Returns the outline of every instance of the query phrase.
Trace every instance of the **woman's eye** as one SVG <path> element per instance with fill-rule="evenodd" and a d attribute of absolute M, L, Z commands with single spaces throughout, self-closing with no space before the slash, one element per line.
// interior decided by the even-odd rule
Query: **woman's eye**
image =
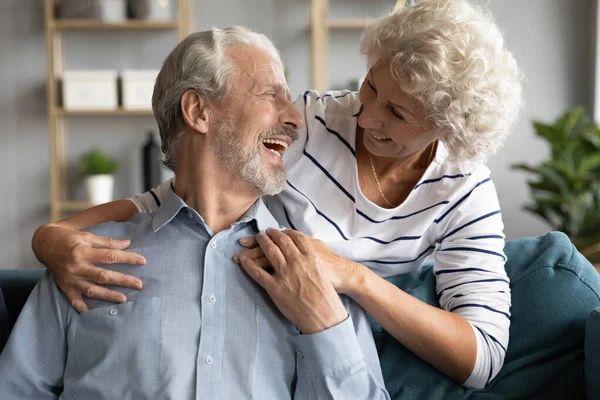
<path fill-rule="evenodd" d="M 394 117 L 398 118 L 396 119 L 404 120 L 403 116 L 398 113 L 393 107 L 390 107 L 390 110 Z"/>

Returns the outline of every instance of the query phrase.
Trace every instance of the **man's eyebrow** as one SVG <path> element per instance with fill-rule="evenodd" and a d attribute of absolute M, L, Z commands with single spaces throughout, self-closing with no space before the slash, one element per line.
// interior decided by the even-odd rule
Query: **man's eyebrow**
<path fill-rule="evenodd" d="M 278 92 L 283 92 L 286 98 L 289 100 L 291 99 L 291 92 L 290 94 L 289 89 L 287 86 L 280 83 L 265 81 L 261 81 L 263 82 L 259 82 L 257 86 L 260 88 L 269 88 L 274 90 Z"/>

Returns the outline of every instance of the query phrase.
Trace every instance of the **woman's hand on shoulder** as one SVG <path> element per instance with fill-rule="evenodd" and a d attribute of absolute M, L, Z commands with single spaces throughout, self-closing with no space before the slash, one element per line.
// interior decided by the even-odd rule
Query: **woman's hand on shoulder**
<path fill-rule="evenodd" d="M 99 299 L 115 303 L 121 303 L 126 301 L 126 296 L 98 285 L 114 285 L 137 289 L 142 289 L 142 282 L 137 278 L 117 272 L 97 267 L 93 264 L 119 264 L 142 265 L 146 262 L 144 257 L 135 253 L 123 251 L 130 245 L 130 240 L 117 240 L 110 238 L 102 237 L 63 226 L 59 223 L 43 225 L 36 230 L 32 242 L 32 248 L 38 260 L 46 266 L 60 288 L 66 295 L 73 307 L 80 313 L 88 310 L 82 296 Z"/>

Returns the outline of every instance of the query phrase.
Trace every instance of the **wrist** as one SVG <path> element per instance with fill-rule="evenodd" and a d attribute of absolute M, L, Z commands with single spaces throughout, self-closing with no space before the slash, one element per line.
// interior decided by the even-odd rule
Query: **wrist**
<path fill-rule="evenodd" d="M 365 281 L 366 277 L 367 268 L 363 265 L 354 261 L 346 260 L 347 264 L 346 270 L 348 271 L 347 278 L 343 286 L 340 291 L 340 293 L 348 295 L 350 297 L 354 297 L 364 286 Z"/>

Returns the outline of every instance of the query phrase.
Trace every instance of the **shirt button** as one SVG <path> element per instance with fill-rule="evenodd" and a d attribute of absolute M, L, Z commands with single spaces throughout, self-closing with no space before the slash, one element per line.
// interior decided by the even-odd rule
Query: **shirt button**
<path fill-rule="evenodd" d="M 215 303 L 216 301 L 216 297 L 213 295 L 212 294 L 209 298 L 209 300 L 211 303 Z"/>
<path fill-rule="evenodd" d="M 192 212 L 188 212 L 188 217 L 189 219 L 193 219 L 194 217 Z"/>
<path fill-rule="evenodd" d="M 210 243 L 210 247 L 213 249 L 216 249 L 217 247 L 217 243 L 213 241 L 213 242 Z"/>
<path fill-rule="evenodd" d="M 304 358 L 304 354 L 300 351 L 297 351 L 297 357 L 298 359 L 302 359 Z"/>
<path fill-rule="evenodd" d="M 206 357 L 205 362 L 208 365 L 212 365 L 214 362 L 213 358 L 210 355 Z"/>
<path fill-rule="evenodd" d="M 112 316 L 114 316 L 118 314 L 118 310 L 113 308 L 113 310 L 112 308 L 109 312 L 109 314 Z"/>

